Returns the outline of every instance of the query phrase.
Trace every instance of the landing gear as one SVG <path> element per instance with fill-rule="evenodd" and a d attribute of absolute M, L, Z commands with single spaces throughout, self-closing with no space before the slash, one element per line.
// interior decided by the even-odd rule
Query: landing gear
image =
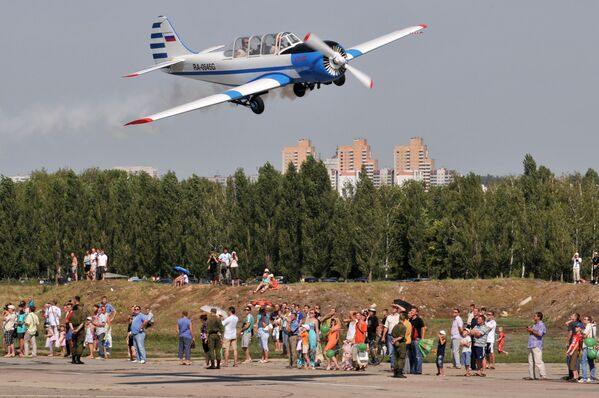
<path fill-rule="evenodd" d="M 259 95 L 255 95 L 249 98 L 244 98 L 230 101 L 230 102 L 250 108 L 255 114 L 260 114 L 264 112 L 265 106 L 263 101 Z"/>
<path fill-rule="evenodd" d="M 250 108 L 255 114 L 262 114 L 265 108 L 263 100 L 258 96 L 254 96 L 249 99 L 249 103 L 248 104 Z"/>
<path fill-rule="evenodd" d="M 300 83 L 297 83 L 293 85 L 293 90 L 294 94 L 298 97 L 302 97 L 305 95 L 306 91 L 306 87 L 304 84 Z"/>
<path fill-rule="evenodd" d="M 332 82 L 337 86 L 342 86 L 345 82 L 346 79 L 344 74 L 337 79 Z"/>

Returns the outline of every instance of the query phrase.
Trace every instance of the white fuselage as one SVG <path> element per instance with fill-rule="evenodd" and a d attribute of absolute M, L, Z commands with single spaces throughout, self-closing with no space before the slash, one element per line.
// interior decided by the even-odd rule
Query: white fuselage
<path fill-rule="evenodd" d="M 224 52 L 210 52 L 212 53 L 194 54 L 184 56 L 185 61 L 164 69 L 165 72 L 179 76 L 230 86 L 237 86 L 250 82 L 270 73 L 282 73 L 293 79 L 301 78 L 292 64 L 291 54 L 279 55 L 262 55 L 253 57 L 233 58 L 224 56 Z"/>

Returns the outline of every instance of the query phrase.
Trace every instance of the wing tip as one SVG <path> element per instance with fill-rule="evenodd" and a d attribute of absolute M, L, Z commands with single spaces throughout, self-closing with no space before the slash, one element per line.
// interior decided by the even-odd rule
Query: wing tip
<path fill-rule="evenodd" d="M 141 124 L 149 123 L 155 121 L 151 118 L 144 118 L 140 119 L 134 120 L 125 124 L 124 126 L 134 125 Z"/>
<path fill-rule="evenodd" d="M 311 35 L 311 34 L 309 31 L 305 36 L 303 41 L 305 42 L 309 40 Z"/>
<path fill-rule="evenodd" d="M 126 78 L 127 78 L 139 76 L 139 73 L 132 73 L 130 74 L 128 74 L 121 77 Z"/>
<path fill-rule="evenodd" d="M 370 81 L 369 89 L 372 89 L 374 85 L 374 83 L 372 79 Z"/>
<path fill-rule="evenodd" d="M 424 29 L 428 27 L 428 25 L 426 24 L 420 24 L 419 26 L 423 28 Z"/>

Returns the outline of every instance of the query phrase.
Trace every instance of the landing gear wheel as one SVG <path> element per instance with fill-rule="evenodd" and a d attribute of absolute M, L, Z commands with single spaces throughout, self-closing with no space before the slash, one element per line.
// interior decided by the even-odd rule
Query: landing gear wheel
<path fill-rule="evenodd" d="M 337 79 L 332 82 L 337 86 L 341 86 L 345 83 L 346 77 L 345 79 L 345 75 L 342 75 Z"/>
<path fill-rule="evenodd" d="M 252 97 L 249 101 L 248 104 L 250 108 L 255 114 L 262 114 L 265 108 L 263 100 L 258 96 L 254 96 L 256 97 Z"/>
<path fill-rule="evenodd" d="M 306 88 L 304 84 L 298 83 L 297 83 L 293 85 L 293 90 L 294 94 L 298 97 L 302 97 L 304 96 L 306 92 Z"/>

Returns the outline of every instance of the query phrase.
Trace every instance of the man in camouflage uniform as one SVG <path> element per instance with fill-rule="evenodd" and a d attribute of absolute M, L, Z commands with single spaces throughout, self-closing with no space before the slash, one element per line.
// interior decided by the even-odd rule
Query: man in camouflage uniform
<path fill-rule="evenodd" d="M 222 346 L 222 336 L 224 332 L 224 327 L 220 318 L 216 314 L 216 309 L 212 307 L 211 313 L 208 317 L 207 323 L 208 345 L 209 349 L 208 354 L 210 365 L 207 369 L 220 369 L 220 361 L 221 363 L 220 353 Z"/>
<path fill-rule="evenodd" d="M 406 347 L 405 340 L 406 328 L 403 322 L 406 318 L 405 311 L 400 314 L 400 322 L 391 330 L 392 342 L 395 348 L 394 355 L 394 377 L 399 378 L 407 378 L 404 374 L 404 370 L 406 355 Z"/>
<path fill-rule="evenodd" d="M 73 311 L 70 320 L 70 327 L 73 331 L 72 336 L 73 347 L 72 354 L 72 364 L 84 364 L 81 360 L 81 356 L 83 351 L 85 336 L 85 325 L 87 314 L 84 309 L 84 305 L 80 301 L 80 296 L 75 296 L 72 301 L 73 305 Z"/>

